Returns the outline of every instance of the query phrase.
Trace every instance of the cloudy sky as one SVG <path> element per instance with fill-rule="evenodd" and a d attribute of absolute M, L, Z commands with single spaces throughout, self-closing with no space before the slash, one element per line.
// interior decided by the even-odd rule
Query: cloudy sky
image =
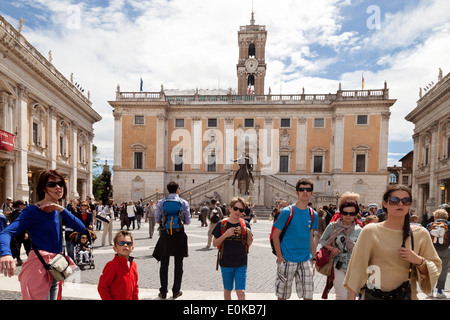
<path fill-rule="evenodd" d="M 340 81 L 344 90 L 361 89 L 361 79 L 364 74 L 365 89 L 381 89 L 386 81 L 390 90 L 390 97 L 398 100 L 391 110 L 389 141 L 389 165 L 398 164 L 397 160 L 413 149 L 412 137 L 413 125 L 403 118 L 414 109 L 419 98 L 419 87 L 425 87 L 432 81 L 436 82 L 440 67 L 445 75 L 450 72 L 450 0 L 315 0 L 131 0 L 91 1 L 51 0 L 0 0 L 0 14 L 17 29 L 20 17 L 26 20 L 22 33 L 45 57 L 51 49 L 54 66 L 68 78 L 74 72 L 74 80 L 90 91 L 94 108 L 104 119 L 95 125 L 95 142 L 101 153 L 101 159 L 113 163 L 113 124 L 112 109 L 107 101 L 115 99 L 116 88 L 119 83 L 122 91 L 138 91 L 141 76 L 144 91 L 159 91 L 162 83 L 165 89 L 196 89 L 237 88 L 236 66 L 238 58 L 237 33 L 240 26 L 249 24 L 253 5 L 256 23 L 267 26 L 266 62 L 268 66 L 265 91 L 270 87 L 273 93 L 299 93 L 304 86 L 306 93 L 335 93 Z"/>

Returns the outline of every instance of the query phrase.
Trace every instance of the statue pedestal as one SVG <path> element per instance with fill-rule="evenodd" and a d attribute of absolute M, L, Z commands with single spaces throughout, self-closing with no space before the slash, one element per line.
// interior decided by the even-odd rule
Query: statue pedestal
<path fill-rule="evenodd" d="M 255 183 L 251 182 L 250 180 L 248 194 L 241 194 L 240 190 L 245 190 L 245 181 L 242 181 L 236 182 L 234 186 L 232 186 L 232 190 L 231 195 L 236 196 L 242 197 L 247 203 L 257 205 L 264 205 L 264 197 L 260 193 L 264 193 L 264 189 L 259 185 L 264 182 L 258 177 L 259 178 L 255 178 Z M 237 187 L 241 185 L 241 188 Z"/>

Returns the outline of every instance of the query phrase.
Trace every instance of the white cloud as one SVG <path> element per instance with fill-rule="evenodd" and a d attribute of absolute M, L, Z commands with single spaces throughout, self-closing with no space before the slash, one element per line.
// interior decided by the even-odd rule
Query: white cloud
<path fill-rule="evenodd" d="M 98 145 L 102 158 L 113 159 L 113 123 L 112 110 L 107 101 L 115 99 L 116 85 L 120 84 L 122 91 L 138 91 L 140 76 L 144 81 L 144 91 L 159 91 L 161 83 L 168 89 L 216 89 L 219 83 L 222 88 L 237 88 L 236 65 L 238 58 L 237 32 L 239 27 L 250 22 L 251 2 L 240 0 L 150 0 L 116 0 L 94 7 L 85 2 L 75 5 L 69 0 L 16 1 L 23 4 L 21 10 L 28 10 L 25 5 L 37 7 L 49 13 L 50 25 L 40 24 L 36 29 L 24 28 L 24 35 L 45 57 L 51 49 L 55 66 L 68 78 L 73 71 L 75 78 L 86 90 L 90 90 L 94 108 L 104 119 L 95 125 L 94 143 Z M 265 90 L 271 87 L 273 93 L 299 93 L 304 86 L 306 93 L 323 93 L 336 92 L 340 81 L 345 89 L 360 89 L 361 75 L 363 71 L 367 88 L 381 89 L 386 79 L 390 90 L 390 97 L 398 100 L 392 109 L 390 139 L 397 141 L 411 140 L 412 126 L 403 119 L 415 106 L 418 96 L 418 88 L 436 77 L 440 66 L 446 74 L 450 69 L 447 54 L 450 50 L 449 20 L 450 2 L 445 0 L 423 1 L 416 8 L 412 7 L 398 13 L 386 13 L 380 4 L 384 18 L 380 30 L 363 34 L 360 30 L 342 30 L 342 23 L 350 17 L 343 17 L 341 9 L 351 5 L 351 1 L 334 0 L 308 1 L 287 0 L 281 1 L 255 0 L 256 23 L 266 25 L 268 32 L 266 51 L 267 70 Z M 374 54 L 379 48 L 382 53 L 375 59 L 378 72 L 365 69 L 345 73 L 332 79 L 324 79 L 321 74 L 333 68 L 337 60 L 338 53 L 347 54 L 349 59 L 367 50 Z M 326 47 L 337 55 L 321 55 L 313 46 Z"/>

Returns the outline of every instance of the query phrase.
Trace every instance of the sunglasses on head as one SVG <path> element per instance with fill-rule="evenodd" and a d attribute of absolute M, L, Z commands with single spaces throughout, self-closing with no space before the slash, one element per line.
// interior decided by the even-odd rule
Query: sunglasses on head
<path fill-rule="evenodd" d="M 57 186 L 64 187 L 65 184 L 64 181 L 60 181 L 56 182 L 52 181 L 48 181 L 50 182 L 47 182 L 46 186 L 52 188 L 56 187 Z"/>
<path fill-rule="evenodd" d="M 234 212 L 235 211 L 238 211 L 242 213 L 244 212 L 244 209 L 243 208 L 233 207 Z"/>
<path fill-rule="evenodd" d="M 352 216 L 356 216 L 357 214 L 357 212 L 351 212 L 343 211 L 342 210 L 341 215 L 345 216 L 349 215 Z"/>
<path fill-rule="evenodd" d="M 309 187 L 299 187 L 298 190 L 300 192 L 308 191 L 306 192 L 312 192 L 313 189 Z"/>
<path fill-rule="evenodd" d="M 130 241 L 119 241 L 118 240 L 117 245 L 122 246 L 124 246 L 126 244 L 127 246 L 131 246 L 133 243 Z"/>
<path fill-rule="evenodd" d="M 406 197 L 401 199 L 397 197 L 391 197 L 388 199 L 388 203 L 391 205 L 399 205 L 400 201 L 401 202 L 406 206 L 410 206 L 412 203 L 412 199 L 410 197 Z"/>

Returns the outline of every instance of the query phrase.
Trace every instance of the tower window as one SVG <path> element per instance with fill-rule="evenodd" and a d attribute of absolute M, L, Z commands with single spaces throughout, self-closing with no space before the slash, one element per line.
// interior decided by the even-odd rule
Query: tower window
<path fill-rule="evenodd" d="M 248 56 L 251 57 L 255 57 L 255 53 L 256 51 L 255 46 L 252 42 L 252 44 L 250 44 L 248 51 Z"/>

